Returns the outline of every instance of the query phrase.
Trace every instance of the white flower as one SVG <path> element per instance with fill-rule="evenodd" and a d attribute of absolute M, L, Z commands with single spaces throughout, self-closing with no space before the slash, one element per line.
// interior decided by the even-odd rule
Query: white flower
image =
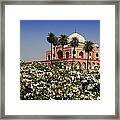
<path fill-rule="evenodd" d="M 98 95 L 97 100 L 100 100 L 100 97 Z"/>
<path fill-rule="evenodd" d="M 86 89 L 85 92 L 88 92 Z"/>
<path fill-rule="evenodd" d="M 71 72 L 74 73 L 76 73 L 76 71 Z"/>
<path fill-rule="evenodd" d="M 67 69 L 70 67 L 66 66 L 66 70 Z"/>
<path fill-rule="evenodd" d="M 32 90 L 33 89 L 33 85 L 31 85 Z"/>
<path fill-rule="evenodd" d="M 74 80 L 74 76 L 71 76 L 72 80 Z"/>
<path fill-rule="evenodd" d="M 81 94 L 81 97 L 84 97 L 84 94 Z"/>
<path fill-rule="evenodd" d="M 71 93 L 67 94 L 71 97 L 73 94 L 74 93 Z"/>
<path fill-rule="evenodd" d="M 89 84 L 87 88 L 88 90 L 93 89 L 93 87 Z"/>
<path fill-rule="evenodd" d="M 82 82 L 87 82 L 87 80 L 82 80 Z"/>
<path fill-rule="evenodd" d="M 49 71 L 49 75 L 52 76 L 52 73 L 50 72 Z"/>
<path fill-rule="evenodd" d="M 75 92 L 75 90 L 72 91 Z"/>
<path fill-rule="evenodd" d="M 88 96 L 85 96 L 85 98 L 88 98 Z"/>
<path fill-rule="evenodd" d="M 79 69 L 79 66 L 77 66 L 77 69 Z"/>
<path fill-rule="evenodd" d="M 77 78 L 80 78 L 80 75 L 78 75 Z"/>

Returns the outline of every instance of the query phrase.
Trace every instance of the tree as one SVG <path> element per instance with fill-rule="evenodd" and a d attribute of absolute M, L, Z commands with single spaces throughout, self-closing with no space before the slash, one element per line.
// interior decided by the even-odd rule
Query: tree
<path fill-rule="evenodd" d="M 55 56 L 56 52 L 55 54 L 56 48 L 56 47 L 58 44 L 58 37 L 55 36 L 55 38 L 53 42 L 54 50 L 54 58 Z"/>
<path fill-rule="evenodd" d="M 84 49 L 88 56 L 87 57 L 87 72 L 88 70 L 88 66 L 89 56 L 89 52 L 93 50 L 93 45 L 92 47 L 93 43 L 90 41 L 85 41 L 85 44 Z"/>
<path fill-rule="evenodd" d="M 51 45 L 51 66 L 52 64 L 52 46 L 54 42 L 54 46 L 56 42 L 54 41 L 57 41 L 57 37 L 51 32 L 49 33 L 48 34 L 47 40 Z"/>
<path fill-rule="evenodd" d="M 70 40 L 70 45 L 74 48 L 73 51 L 73 62 L 75 57 L 74 54 L 76 54 L 75 48 L 79 46 L 78 45 L 79 41 L 77 37 L 73 37 L 71 41 Z"/>
<path fill-rule="evenodd" d="M 67 35 L 60 35 L 59 44 L 62 45 L 62 55 L 64 51 L 63 52 L 64 45 L 67 45 L 68 43 L 68 39 Z"/>

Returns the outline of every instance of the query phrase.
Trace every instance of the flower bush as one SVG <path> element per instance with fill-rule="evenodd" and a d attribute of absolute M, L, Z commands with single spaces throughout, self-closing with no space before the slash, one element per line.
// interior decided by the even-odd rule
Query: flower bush
<path fill-rule="evenodd" d="M 74 68 L 74 67 L 70 65 L 66 65 L 66 63 L 62 62 L 54 62 L 52 66 L 50 66 L 44 65 L 38 62 L 34 62 L 30 63 L 21 62 L 20 65 L 20 99 L 23 100 L 99 100 L 100 98 L 100 76 L 99 69 L 92 70 L 88 72 L 88 71 L 80 69 Z"/>

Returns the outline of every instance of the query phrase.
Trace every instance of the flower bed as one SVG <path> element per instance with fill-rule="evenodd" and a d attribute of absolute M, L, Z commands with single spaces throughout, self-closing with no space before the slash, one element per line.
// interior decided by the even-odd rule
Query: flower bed
<path fill-rule="evenodd" d="M 63 62 L 57 62 L 53 63 L 53 66 L 48 66 L 40 64 L 42 63 L 37 62 L 34 62 L 30 63 L 20 63 L 20 99 L 23 100 L 99 100 L 100 98 L 100 76 L 99 69 L 88 71 L 90 72 L 80 69 L 74 68 L 73 66 L 67 65 Z"/>

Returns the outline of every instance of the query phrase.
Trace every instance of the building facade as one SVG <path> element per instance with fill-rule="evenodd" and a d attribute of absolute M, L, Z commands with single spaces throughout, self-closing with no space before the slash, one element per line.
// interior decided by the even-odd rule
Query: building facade
<path fill-rule="evenodd" d="M 62 46 L 60 45 L 56 46 L 52 48 L 52 57 L 53 61 L 61 61 L 61 60 L 66 62 L 68 64 L 72 64 L 73 62 L 73 48 L 70 44 L 70 40 L 71 41 L 73 37 L 77 37 L 79 41 L 78 47 L 75 48 L 75 52 L 76 50 L 74 57 L 74 64 L 78 67 L 82 67 L 80 68 L 86 69 L 87 65 L 87 58 L 88 56 L 84 49 L 86 39 L 85 38 L 85 37 L 76 32 L 72 33 L 68 38 L 68 44 L 64 46 L 63 51 L 62 53 Z M 90 69 L 94 69 L 96 65 L 97 66 L 100 66 L 100 50 L 98 45 L 94 43 L 93 42 L 92 48 L 93 46 L 93 50 L 89 53 L 88 68 Z M 50 64 L 51 56 L 51 51 L 46 51 L 46 60 L 44 61 L 42 61 L 42 63 L 48 65 Z"/>

